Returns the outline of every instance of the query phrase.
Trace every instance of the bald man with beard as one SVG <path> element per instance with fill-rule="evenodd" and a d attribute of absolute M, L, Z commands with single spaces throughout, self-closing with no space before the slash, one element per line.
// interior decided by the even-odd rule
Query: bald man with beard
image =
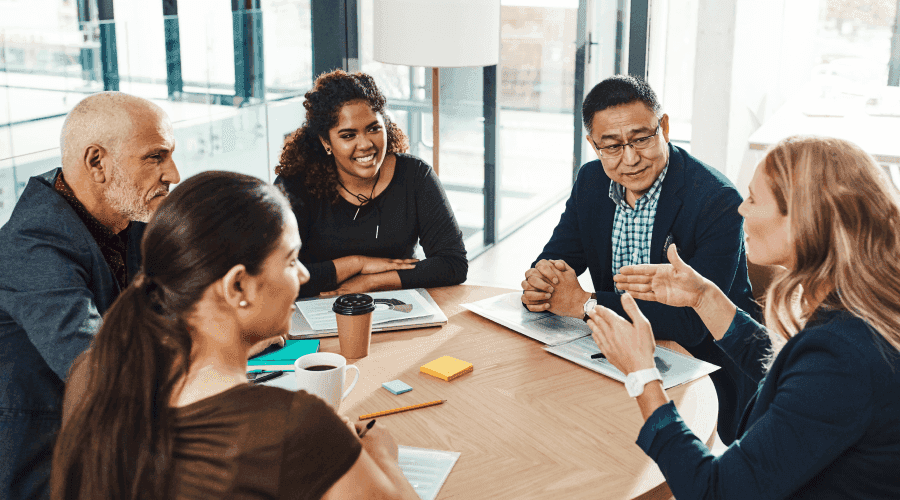
<path fill-rule="evenodd" d="M 0 499 L 47 498 L 53 443 L 60 424 L 63 391 L 69 368 L 77 356 L 87 349 L 101 322 L 101 317 L 139 269 L 141 236 L 145 225 L 169 191 L 169 186 L 181 180 L 172 156 L 175 146 L 172 124 L 163 110 L 149 101 L 118 92 L 105 92 L 86 97 L 67 115 L 61 135 L 62 167 L 30 179 L 9 220 L 0 230 L 0 440 Z"/>

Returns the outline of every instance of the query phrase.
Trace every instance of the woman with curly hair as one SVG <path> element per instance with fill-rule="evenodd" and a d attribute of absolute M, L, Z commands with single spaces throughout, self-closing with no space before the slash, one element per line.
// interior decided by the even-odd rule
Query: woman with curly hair
<path fill-rule="evenodd" d="M 406 154 L 409 140 L 385 112 L 386 100 L 370 75 L 336 70 L 319 76 L 305 98 L 306 119 L 304 124 L 287 139 L 276 172 L 276 181 L 287 193 L 300 226 L 300 235 L 305 244 L 299 258 L 309 270 L 311 278 L 300 294 L 305 297 L 323 293 L 358 293 L 370 291 L 455 285 L 465 281 L 468 267 L 462 235 L 440 182 L 431 167 L 416 157 Z M 417 242 L 422 246 L 426 259 L 419 261 L 413 258 Z"/>
<path fill-rule="evenodd" d="M 677 499 L 827 499 L 835 498 L 900 499 L 900 227 L 900 202 L 883 169 L 858 146 L 843 140 L 813 137 L 791 137 L 774 146 L 760 163 L 750 185 L 750 195 L 739 208 L 746 234 L 748 259 L 757 264 L 785 267 L 765 292 L 765 328 L 733 304 L 723 292 L 680 259 L 674 245 L 668 250 L 671 264 L 626 266 L 613 278 L 625 293 L 621 301 L 633 324 L 602 307 L 590 313 L 589 327 L 607 359 L 627 376 L 629 389 L 646 421 L 636 443 L 656 461 Z M 724 352 L 733 358 L 748 379 L 759 387 L 747 406 L 735 442 L 716 458 L 683 423 L 654 373 L 652 329 L 636 305 L 635 298 L 694 309 Z"/>

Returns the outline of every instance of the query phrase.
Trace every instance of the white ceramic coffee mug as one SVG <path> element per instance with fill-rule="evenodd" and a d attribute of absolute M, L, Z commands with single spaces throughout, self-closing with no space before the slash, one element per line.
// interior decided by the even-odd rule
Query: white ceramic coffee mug
<path fill-rule="evenodd" d="M 329 404 L 334 410 L 338 411 L 341 401 L 349 395 L 359 378 L 360 373 L 358 368 L 353 365 L 347 365 L 345 358 L 338 354 L 322 352 L 304 355 L 294 362 L 295 372 L 298 384 L 298 390 L 304 390 L 321 398 Z M 347 370 L 355 370 L 355 377 L 349 388 L 343 390 Z"/>

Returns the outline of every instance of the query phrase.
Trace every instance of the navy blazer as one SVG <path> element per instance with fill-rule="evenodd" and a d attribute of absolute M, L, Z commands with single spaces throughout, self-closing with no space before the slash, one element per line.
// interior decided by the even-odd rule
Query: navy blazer
<path fill-rule="evenodd" d="M 748 275 L 741 215 L 736 211 L 743 200 L 732 183 L 722 174 L 670 143 L 668 171 L 662 183 L 651 239 L 650 264 L 669 263 L 665 251 L 668 236 L 676 244 L 681 258 L 696 271 L 714 283 L 741 309 L 757 315 L 759 310 L 752 297 Z M 532 267 L 541 259 L 563 259 L 580 275 L 589 268 L 599 304 L 628 319 L 621 305 L 621 296 L 615 293 L 612 264 L 612 234 L 616 205 L 608 195 L 611 181 L 598 159 L 584 165 L 580 171 L 557 227 Z M 637 300 L 639 308 L 650 322 L 656 339 L 676 341 L 696 357 L 720 366 L 724 369 L 711 375 L 719 397 L 719 435 L 728 445 L 734 438 L 738 421 L 745 404 L 756 390 L 755 385 L 746 383 L 733 363 L 715 343 L 699 316 L 690 308 L 675 308 L 655 302 Z"/>
<path fill-rule="evenodd" d="M 699 273 L 712 281 L 739 307 L 748 311 L 755 310 L 748 276 L 741 217 L 736 210 L 743 200 L 730 181 L 719 172 L 700 162 L 683 150 L 670 144 L 668 170 L 661 187 L 651 241 L 650 264 L 669 263 L 664 249 L 667 237 L 671 236 L 682 259 Z M 627 318 L 614 287 L 612 264 L 612 232 L 616 205 L 608 196 L 610 181 L 598 159 L 584 165 L 580 170 L 564 212 L 551 238 L 533 265 L 540 259 L 563 259 L 579 274 L 589 268 L 599 304 L 611 309 Z M 675 340 L 684 347 L 699 345 L 707 332 L 700 318 L 689 308 L 674 308 L 655 302 L 637 301 L 642 312 L 651 321 L 656 339 Z"/>
<path fill-rule="evenodd" d="M 121 292 L 120 287 L 88 229 L 71 206 L 53 187 L 60 168 L 30 179 L 9 220 L 0 230 L 0 387 L 0 499 L 47 497 L 52 448 L 60 423 L 64 384 L 71 364 L 80 353 L 87 349 L 101 323 L 101 318 Z M 140 241 L 145 227 L 145 223 L 133 222 L 129 230 L 126 257 L 127 276 L 133 277 L 140 267 Z"/>
<path fill-rule="evenodd" d="M 637 443 L 659 466 L 677 499 L 844 499 L 849 498 L 900 499 L 900 353 L 861 319 L 847 312 L 820 308 L 813 319 L 782 347 L 767 373 L 765 363 L 772 344 L 762 326 L 738 309 L 729 330 L 718 343 L 742 368 L 744 377 L 760 382 L 758 392 L 747 407 L 738 431 L 739 439 L 720 456 L 714 457 L 700 440 L 689 431 L 671 402 L 657 409 L 643 425 Z"/>

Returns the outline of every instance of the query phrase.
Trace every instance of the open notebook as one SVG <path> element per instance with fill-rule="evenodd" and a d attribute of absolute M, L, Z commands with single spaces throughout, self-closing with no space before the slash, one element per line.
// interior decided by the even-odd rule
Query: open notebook
<path fill-rule="evenodd" d="M 373 333 L 388 331 L 446 325 L 448 319 L 424 288 L 414 289 L 366 293 L 375 299 L 376 309 L 373 313 Z M 336 317 L 331 308 L 337 297 L 303 299 L 296 302 L 297 309 L 293 314 L 290 334 L 292 338 L 317 338 L 337 335 Z"/>

